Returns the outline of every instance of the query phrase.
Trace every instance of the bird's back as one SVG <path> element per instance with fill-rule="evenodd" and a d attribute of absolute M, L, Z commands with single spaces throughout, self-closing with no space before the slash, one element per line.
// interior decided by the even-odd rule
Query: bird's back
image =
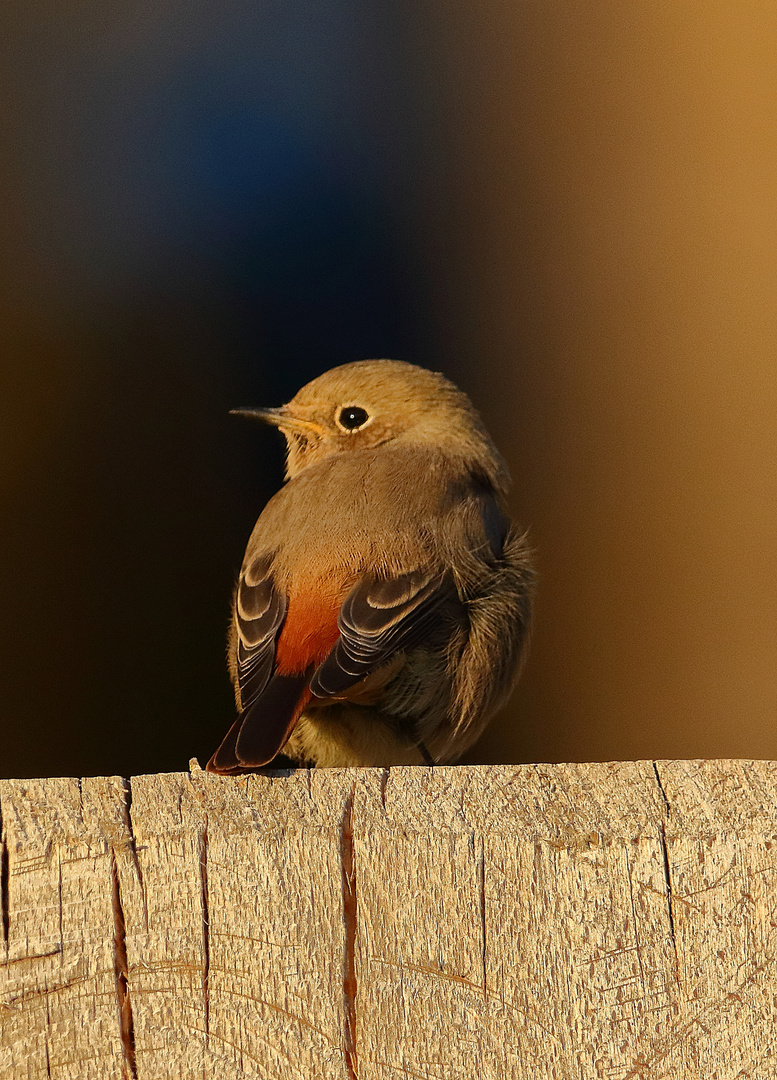
<path fill-rule="evenodd" d="M 393 575 L 445 560 L 437 540 L 442 524 L 461 506 L 461 489 L 467 478 L 457 476 L 443 456 L 436 452 L 411 446 L 381 447 L 337 455 L 304 470 L 291 480 L 268 502 L 250 538 L 244 564 L 272 552 L 275 578 L 279 588 L 304 585 L 306 579 L 327 576 L 351 580 L 365 570 Z M 304 516 L 299 513 L 299 506 L 305 506 Z M 418 484 L 419 472 L 425 482 Z"/>

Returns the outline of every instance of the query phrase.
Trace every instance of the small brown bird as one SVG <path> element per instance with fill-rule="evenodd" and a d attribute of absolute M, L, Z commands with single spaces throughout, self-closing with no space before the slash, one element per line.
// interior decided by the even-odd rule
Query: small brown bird
<path fill-rule="evenodd" d="M 287 440 L 287 484 L 268 502 L 250 537 L 235 594 L 229 641 L 229 661 L 239 715 L 206 768 L 225 775 L 261 768 L 281 753 L 299 764 L 322 766 L 384 766 L 455 761 L 478 737 L 490 717 L 505 702 L 517 678 L 528 633 L 534 576 L 524 537 L 511 526 L 504 509 L 508 470 L 467 396 L 443 376 L 401 361 L 369 360 L 336 367 L 304 386 L 286 407 L 234 411 L 278 426 Z"/>

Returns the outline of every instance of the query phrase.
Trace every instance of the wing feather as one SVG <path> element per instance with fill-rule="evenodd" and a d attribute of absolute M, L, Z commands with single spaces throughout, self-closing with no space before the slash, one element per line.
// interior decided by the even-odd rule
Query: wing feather
<path fill-rule="evenodd" d="M 408 573 L 388 578 L 370 574 L 361 579 L 345 599 L 338 617 L 339 641 L 313 675 L 309 688 L 315 697 L 322 698 L 340 694 L 375 670 L 391 661 L 396 655 L 421 643 L 440 619 L 444 609 L 457 599 L 451 577 L 437 568 L 419 568 Z"/>
<path fill-rule="evenodd" d="M 286 614 L 287 602 L 285 595 L 275 587 L 272 572 L 272 555 L 264 555 L 251 561 L 242 570 L 237 589 L 235 607 L 235 617 L 237 632 L 236 661 L 241 704 L 243 711 L 256 701 L 267 685 L 273 671 L 276 642 Z"/>
<path fill-rule="evenodd" d="M 272 555 L 265 554 L 250 561 L 242 569 L 236 592 L 234 611 L 236 634 L 235 661 L 241 711 L 208 764 L 209 770 L 221 773 L 237 772 L 266 764 L 278 753 L 293 725 L 296 708 L 306 688 L 306 679 L 288 679 L 274 673 L 276 645 L 287 611 L 287 597 L 275 587 L 272 571 Z"/>

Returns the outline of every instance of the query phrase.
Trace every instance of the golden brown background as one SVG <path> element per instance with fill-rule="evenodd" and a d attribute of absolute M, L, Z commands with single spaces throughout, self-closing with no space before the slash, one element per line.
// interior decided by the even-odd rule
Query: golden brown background
<path fill-rule="evenodd" d="M 772 4 L 543 1 L 411 4 L 348 0 L 256 3 L 246 0 L 38 3 L 12 1 L 4 14 L 0 251 L 3 263 L 0 491 L 2 520 L 2 776 L 183 769 L 191 753 L 207 757 L 232 715 L 222 647 L 231 583 L 254 517 L 280 477 L 278 439 L 225 417 L 231 405 L 278 403 L 327 366 L 370 355 L 393 355 L 443 370 L 470 392 L 512 465 L 514 513 L 532 529 L 542 577 L 532 657 L 514 703 L 476 749 L 476 761 L 575 760 L 665 756 L 777 756 L 777 482 L 775 314 L 777 291 L 777 15 Z"/>

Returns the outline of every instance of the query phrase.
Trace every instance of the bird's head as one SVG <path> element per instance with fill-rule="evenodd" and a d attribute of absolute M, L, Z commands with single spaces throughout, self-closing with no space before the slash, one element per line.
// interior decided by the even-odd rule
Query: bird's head
<path fill-rule="evenodd" d="M 232 412 L 276 425 L 287 439 L 287 478 L 292 478 L 307 467 L 335 454 L 348 453 L 395 442 L 436 450 L 467 468 L 478 469 L 498 491 L 504 491 L 509 481 L 507 469 L 469 398 L 443 375 L 400 361 L 377 359 L 350 363 L 331 369 L 304 386 L 288 404 L 279 408 L 237 409 Z"/>

